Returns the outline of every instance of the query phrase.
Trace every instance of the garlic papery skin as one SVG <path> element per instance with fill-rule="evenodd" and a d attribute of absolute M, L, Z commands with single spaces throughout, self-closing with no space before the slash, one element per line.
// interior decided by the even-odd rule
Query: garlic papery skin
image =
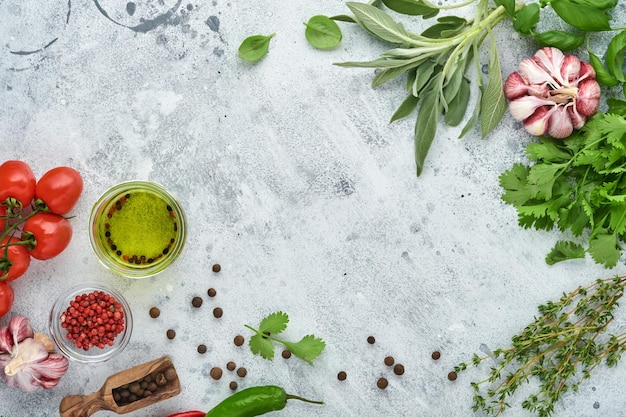
<path fill-rule="evenodd" d="M 574 129 L 581 129 L 589 117 L 598 110 L 600 98 L 600 87 L 595 78 L 596 74 L 591 65 L 581 61 L 575 55 L 564 55 L 558 48 L 546 47 L 537 51 L 533 57 L 524 59 L 520 63 L 518 71 L 510 74 L 504 84 L 504 93 L 509 102 L 509 111 L 516 120 L 522 121 L 526 130 L 534 136 L 548 135 L 560 139 L 570 136 Z"/>

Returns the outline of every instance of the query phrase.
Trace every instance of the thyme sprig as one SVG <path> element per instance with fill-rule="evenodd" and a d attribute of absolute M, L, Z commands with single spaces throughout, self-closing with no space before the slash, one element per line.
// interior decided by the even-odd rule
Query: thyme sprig
<path fill-rule="evenodd" d="M 473 390 L 473 412 L 481 410 L 490 416 L 499 416 L 511 406 L 509 402 L 518 388 L 533 381 L 539 382 L 537 390 L 521 402 L 522 407 L 542 417 L 549 417 L 553 413 L 555 404 L 569 391 L 577 392 L 582 381 L 589 378 L 592 371 L 602 363 L 609 367 L 616 366 L 626 348 L 626 332 L 616 335 L 607 334 L 607 328 L 614 319 L 614 311 L 624 293 L 626 276 L 617 276 L 613 278 L 599 279 L 586 287 L 580 286 L 570 293 L 564 293 L 558 301 L 550 301 L 538 307 L 540 315 L 520 333 L 512 337 L 510 347 L 494 350 L 491 355 L 481 357 L 475 354 L 470 362 L 458 364 L 454 369 L 458 373 L 487 361 L 491 363 L 489 373 L 485 379 L 471 383 Z"/>

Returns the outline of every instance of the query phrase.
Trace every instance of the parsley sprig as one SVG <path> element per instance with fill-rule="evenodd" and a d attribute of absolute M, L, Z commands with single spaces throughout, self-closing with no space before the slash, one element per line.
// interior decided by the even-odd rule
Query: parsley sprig
<path fill-rule="evenodd" d="M 471 362 L 457 364 L 455 371 L 460 372 L 489 360 L 490 370 L 488 377 L 473 383 L 473 411 L 483 410 L 488 416 L 499 416 L 507 409 L 515 391 L 532 380 L 539 382 L 535 391 L 522 402 L 522 407 L 542 417 L 550 417 L 556 404 L 566 392 L 578 390 L 581 382 L 589 378 L 593 370 L 602 363 L 610 367 L 616 366 L 626 348 L 626 333 L 611 336 L 607 332 L 607 328 L 614 318 L 614 311 L 624 293 L 626 276 L 605 279 L 600 279 L 585 287 L 580 286 L 570 293 L 565 293 L 557 302 L 551 301 L 538 307 L 540 315 L 520 333 L 512 338 L 510 347 L 496 350 L 490 355 L 482 357 L 475 354 Z"/>
<path fill-rule="evenodd" d="M 558 241 L 546 258 L 546 263 L 551 264 L 568 259 L 583 258 L 588 252 L 596 263 L 602 264 L 607 268 L 613 268 L 619 260 L 626 231 L 626 120 L 625 103 L 610 99 L 609 113 L 598 114 L 587 122 L 582 130 L 562 141 L 544 138 L 527 146 L 526 153 L 530 161 L 535 162 L 530 166 L 518 163 L 500 176 L 500 185 L 505 191 L 501 199 L 517 208 L 520 225 L 526 228 L 552 230 L 555 226 L 562 231 L 569 231 L 576 237 L 589 236 L 587 249 L 572 239 Z"/>
<path fill-rule="evenodd" d="M 256 333 L 249 339 L 249 345 L 251 350 L 255 355 L 260 354 L 264 359 L 272 360 L 274 356 L 274 342 L 284 345 L 292 354 L 308 363 L 309 365 L 313 365 L 312 360 L 319 356 L 324 349 L 326 345 L 323 340 L 312 335 L 307 335 L 297 342 L 291 342 L 280 339 L 275 336 L 285 330 L 289 321 L 289 316 L 285 313 L 280 311 L 271 314 L 263 319 L 257 329 L 245 324 L 245 327 Z"/>

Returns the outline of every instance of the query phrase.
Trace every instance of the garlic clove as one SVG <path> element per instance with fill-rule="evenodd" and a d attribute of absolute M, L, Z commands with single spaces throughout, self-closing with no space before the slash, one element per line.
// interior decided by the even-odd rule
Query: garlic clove
<path fill-rule="evenodd" d="M 32 338 L 34 334 L 33 329 L 30 322 L 26 317 L 22 316 L 16 316 L 11 319 L 8 326 L 9 333 L 12 335 L 14 344 L 16 344 L 28 338 Z"/>
<path fill-rule="evenodd" d="M 529 117 L 535 113 L 537 109 L 543 106 L 554 106 L 554 102 L 533 96 L 528 95 L 519 98 L 509 103 L 509 110 L 512 116 L 516 119 L 522 121 Z"/>
<path fill-rule="evenodd" d="M 558 81 L 532 58 L 524 58 L 519 65 L 519 75 L 529 84 L 533 84 L 542 85 L 547 84 L 554 88 L 558 88 L 559 84 Z"/>
<path fill-rule="evenodd" d="M 567 106 L 567 108 L 568 114 L 572 122 L 574 129 L 580 129 L 585 125 L 587 118 L 587 117 L 580 115 L 573 104 L 569 106 Z"/>
<path fill-rule="evenodd" d="M 49 354 L 45 347 L 42 343 L 36 341 L 32 338 L 28 338 L 19 343 L 16 350 L 17 354 L 13 356 L 12 360 L 5 366 L 4 371 L 7 376 L 15 376 L 27 369 L 30 364 L 38 362 L 48 357 Z"/>
<path fill-rule="evenodd" d="M 554 138 L 561 139 L 565 138 L 571 135 L 573 131 L 573 126 L 571 118 L 569 116 L 566 108 L 562 106 L 557 106 L 559 107 L 554 108 L 548 122 L 548 129 L 547 133 Z"/>
<path fill-rule="evenodd" d="M 38 332 L 39 333 L 35 333 L 33 338 L 37 341 L 43 343 L 46 348 L 47 352 L 53 352 L 55 349 L 54 345 L 50 338 L 42 333 Z"/>
<path fill-rule="evenodd" d="M 601 90 L 598 82 L 592 79 L 585 79 L 578 85 L 578 96 L 575 103 L 577 112 L 584 116 L 591 116 L 596 112 L 599 106 Z"/>
<path fill-rule="evenodd" d="M 560 71 L 560 73 L 564 81 L 567 85 L 571 85 L 573 82 L 577 81 L 580 76 L 581 66 L 581 61 L 576 56 L 572 55 L 568 55 L 564 57 Z"/>
<path fill-rule="evenodd" d="M 30 370 L 36 371 L 36 375 L 33 375 L 38 382 L 38 384 L 44 388 L 48 389 L 56 386 L 69 367 L 69 361 L 63 356 L 57 353 L 53 353 L 48 356 L 48 358 L 32 366 Z"/>
<path fill-rule="evenodd" d="M 535 54 L 532 59 L 535 62 L 549 74 L 555 77 L 559 84 L 562 85 L 566 84 L 565 80 L 561 77 L 561 69 L 565 60 L 565 56 L 561 50 L 553 47 L 545 47 L 538 50 Z"/>
<path fill-rule="evenodd" d="M 8 330 L 8 327 L 2 327 L 4 328 L 0 328 L 0 353 L 11 353 L 13 348 L 13 339 L 10 334 Z"/>
<path fill-rule="evenodd" d="M 594 79 L 594 81 L 596 77 L 596 73 L 593 67 L 588 62 L 582 61 L 581 62 L 581 68 L 579 74 L 578 83 L 586 79 Z"/>
<path fill-rule="evenodd" d="M 543 106 L 538 108 L 532 115 L 524 120 L 524 126 L 527 132 L 535 136 L 541 136 L 546 134 L 548 130 L 548 125 L 551 113 L 551 109 L 547 106 Z"/>
<path fill-rule="evenodd" d="M 518 72 L 514 72 L 509 75 L 505 81 L 504 87 L 504 91 L 505 95 L 508 100 L 513 100 L 523 96 L 527 94 L 528 90 L 528 86 L 522 78 Z"/>

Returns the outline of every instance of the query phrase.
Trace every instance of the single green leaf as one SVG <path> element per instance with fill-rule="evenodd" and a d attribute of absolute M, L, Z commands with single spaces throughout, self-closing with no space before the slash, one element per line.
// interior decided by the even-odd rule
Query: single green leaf
<path fill-rule="evenodd" d="M 596 73 L 596 81 L 600 84 L 606 86 L 615 86 L 619 84 L 619 80 L 612 75 L 606 68 L 598 56 L 588 51 L 590 61 L 589 61 Z"/>
<path fill-rule="evenodd" d="M 555 263 L 567 260 L 581 258 L 585 258 L 585 251 L 583 247 L 579 244 L 569 241 L 558 241 L 546 257 L 546 263 L 550 265 L 554 265 Z"/>
<path fill-rule="evenodd" d="M 409 94 L 401 104 L 399 108 L 395 111 L 391 118 L 390 123 L 408 116 L 414 112 L 419 102 L 419 98 L 414 96 L 413 94 Z"/>
<path fill-rule="evenodd" d="M 530 167 L 516 162 L 511 168 L 500 175 L 499 180 L 500 187 L 504 189 L 505 191 L 501 198 L 505 203 L 517 206 L 522 205 L 535 196 L 530 193 L 528 186 L 528 176 L 530 171 Z"/>
<path fill-rule="evenodd" d="M 623 117 L 626 117 L 626 101 L 620 100 L 613 98 L 608 98 L 607 100 L 608 108 L 607 113 L 610 113 L 619 115 Z"/>
<path fill-rule="evenodd" d="M 518 32 L 526 35 L 530 33 L 531 30 L 535 28 L 540 19 L 540 7 L 537 3 L 533 3 L 524 6 L 520 10 L 515 13 L 514 22 L 514 29 Z"/>
<path fill-rule="evenodd" d="M 623 30 L 613 37 L 609 43 L 605 55 L 605 60 L 608 72 L 619 81 L 622 82 L 626 81 L 623 68 L 624 62 L 624 56 L 626 49 L 626 30 Z"/>
<path fill-rule="evenodd" d="M 387 14 L 375 7 L 365 3 L 353 2 L 347 2 L 346 4 L 354 14 L 358 21 L 369 31 L 376 36 L 388 42 L 403 44 L 411 39 L 410 38 L 403 26 L 392 18 Z"/>
<path fill-rule="evenodd" d="M 602 10 L 608 10 L 614 8 L 617 4 L 619 0 L 568 0 L 574 5 L 582 5 Z"/>
<path fill-rule="evenodd" d="M 444 108 L 447 108 L 450 102 L 457 94 L 464 78 L 465 68 L 463 64 L 464 60 L 463 59 L 459 59 L 454 67 L 454 71 L 445 79 L 443 87 L 443 103 Z"/>
<path fill-rule="evenodd" d="M 295 343 L 291 342 L 282 342 L 292 354 L 308 363 L 309 365 L 313 365 L 312 360 L 319 356 L 324 349 L 326 345 L 323 340 L 312 335 L 305 335 L 300 341 Z"/>
<path fill-rule="evenodd" d="M 440 73 L 433 77 L 425 89 L 431 92 L 426 92 L 418 113 L 414 132 L 415 151 L 416 173 L 418 177 L 423 170 L 424 162 L 430 147 L 436 135 L 439 118 L 442 109 L 438 90 L 442 75 Z"/>
<path fill-rule="evenodd" d="M 380 58 L 375 60 L 369 61 L 351 61 L 335 63 L 334 65 L 344 67 L 369 68 L 395 68 L 406 67 L 408 63 L 406 59 L 398 59 Z"/>
<path fill-rule="evenodd" d="M 408 71 L 416 67 L 419 63 L 410 62 L 405 65 L 400 67 L 389 68 L 383 69 L 375 74 L 372 80 L 372 88 L 378 87 L 402 75 Z"/>
<path fill-rule="evenodd" d="M 498 6 L 504 6 L 506 13 L 509 18 L 513 18 L 515 14 L 515 0 L 494 0 L 494 3 Z"/>
<path fill-rule="evenodd" d="M 595 235 L 590 239 L 588 251 L 596 263 L 603 264 L 608 269 L 615 267 L 620 257 L 620 248 L 615 235 L 606 233 L 600 233 Z"/>
<path fill-rule="evenodd" d="M 456 126 L 460 124 L 466 112 L 470 97 L 470 82 L 467 78 L 463 78 L 459 89 L 456 96 L 452 99 L 448 105 L 448 108 L 444 115 L 444 122 L 449 126 Z"/>
<path fill-rule="evenodd" d="M 267 332 L 271 334 L 276 334 L 280 333 L 285 330 L 289 321 L 289 316 L 285 313 L 280 311 L 271 314 L 264 318 L 261 322 L 258 329 L 259 333 L 263 333 Z"/>
<path fill-rule="evenodd" d="M 543 47 L 555 47 L 563 51 L 568 51 L 576 49 L 583 45 L 585 38 L 585 33 L 574 33 L 558 30 L 551 30 L 540 33 L 532 33 L 532 37 Z"/>
<path fill-rule="evenodd" d="M 305 36 L 308 42 L 314 47 L 320 49 L 328 49 L 336 47 L 342 41 L 342 33 L 337 23 L 326 16 L 322 15 L 317 15 L 310 18 L 308 22 L 306 23 Z"/>
<path fill-rule="evenodd" d="M 276 34 L 272 34 L 267 36 L 259 35 L 250 36 L 244 40 L 238 49 L 238 56 L 242 59 L 249 62 L 256 62 L 263 58 L 268 53 L 270 41 Z"/>
<path fill-rule="evenodd" d="M 434 73 L 437 66 L 436 62 L 432 60 L 428 60 L 416 68 L 416 73 L 415 80 L 412 86 L 412 92 L 414 96 L 419 96 L 422 90 L 428 83 Z"/>
<path fill-rule="evenodd" d="M 466 19 L 454 16 L 444 16 L 437 19 L 438 23 L 432 25 L 421 33 L 422 36 L 434 39 L 439 39 L 453 36 L 459 33 L 469 25 Z"/>
<path fill-rule="evenodd" d="M 479 87 L 477 100 L 474 106 L 474 110 L 471 117 L 464 126 L 459 136 L 459 139 L 463 137 L 471 130 L 476 126 L 480 117 L 481 110 L 481 106 L 483 90 L 481 87 Z"/>
<path fill-rule="evenodd" d="M 547 138 L 541 138 L 541 142 L 530 142 L 527 146 L 525 152 L 529 159 L 535 161 L 540 161 L 538 160 L 554 163 L 560 163 L 572 160 L 572 154 L 566 147 L 562 145 L 562 142 Z"/>
<path fill-rule="evenodd" d="M 595 7 L 583 5 L 572 6 L 571 2 L 564 0 L 553 0 L 549 3 L 552 8 L 562 20 L 578 29 L 586 32 L 603 31 L 611 30 L 609 20 L 609 16 L 606 12 Z"/>
<path fill-rule="evenodd" d="M 353 16 L 345 15 L 334 15 L 336 16 L 331 16 L 330 19 L 337 21 L 345 22 L 350 23 L 357 23 Z"/>
<path fill-rule="evenodd" d="M 428 16 L 430 17 L 437 14 L 439 10 L 431 7 L 427 5 L 422 1 L 418 0 L 382 0 L 383 3 L 390 9 L 398 13 L 415 16 Z"/>
<path fill-rule="evenodd" d="M 256 334 L 249 338 L 249 346 L 253 354 L 258 355 L 260 354 L 264 359 L 272 360 L 274 356 L 274 347 L 271 341 L 265 338 L 261 334 Z"/>
<path fill-rule="evenodd" d="M 502 77 L 498 54 L 496 47 L 495 40 L 492 39 L 492 43 L 490 49 L 488 69 L 489 75 L 489 79 L 486 87 L 481 99 L 481 107 L 480 124 L 482 137 L 485 138 L 498 124 L 506 111 L 507 105 L 504 94 Z"/>

